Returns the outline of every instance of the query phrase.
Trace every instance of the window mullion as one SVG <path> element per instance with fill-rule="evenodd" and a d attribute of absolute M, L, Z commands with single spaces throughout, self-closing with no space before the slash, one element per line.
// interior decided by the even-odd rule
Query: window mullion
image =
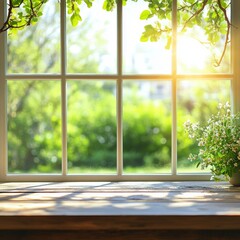
<path fill-rule="evenodd" d="M 66 83 L 66 0 L 62 0 L 61 3 L 60 25 L 60 29 L 61 47 L 61 99 L 62 119 L 62 173 L 63 175 L 67 175 L 67 112 Z"/>
<path fill-rule="evenodd" d="M 116 99 L 117 104 L 116 108 L 117 112 L 117 173 L 120 177 L 121 176 L 123 172 L 123 134 L 122 129 L 123 131 L 122 124 L 122 2 L 121 0 L 117 2 L 117 77 L 117 92 Z"/>
<path fill-rule="evenodd" d="M 143 180 L 194 180 L 198 179 L 205 180 L 210 177 L 207 175 L 181 174 L 177 175 L 177 107 L 178 81 L 194 79 L 209 80 L 209 79 L 218 80 L 233 79 L 232 84 L 232 92 L 234 107 L 235 111 L 240 110 L 240 97 L 239 93 L 240 85 L 240 50 L 239 44 L 240 40 L 240 19 L 238 11 L 240 8 L 240 1 L 236 0 L 232 0 L 232 21 L 233 25 L 232 32 L 233 74 L 185 74 L 177 74 L 177 6 L 178 0 L 173 0 L 172 11 L 172 72 L 166 75 L 162 74 L 156 75 L 152 74 L 140 75 L 135 74 L 129 75 L 123 75 L 122 67 L 123 63 L 123 42 L 122 38 L 123 34 L 123 13 L 122 0 L 117 2 L 117 74 L 108 75 L 80 74 L 67 74 L 67 67 L 66 12 L 66 0 L 61 0 L 61 6 L 60 29 L 61 67 L 61 72 L 56 74 L 7 74 L 7 67 L 6 52 L 7 40 L 6 33 L 0 35 L 0 180 L 16 180 L 33 180 L 39 179 L 60 181 L 65 180 L 73 181 L 78 180 Z M 7 104 L 7 79 L 19 81 L 26 80 L 35 80 L 39 79 L 47 81 L 52 80 L 61 81 L 61 103 L 62 145 L 62 175 L 26 175 L 28 174 L 17 175 L 11 174 L 7 176 Z M 68 167 L 67 156 L 67 80 L 73 80 L 88 79 L 97 80 L 116 80 L 117 143 L 117 175 L 104 175 L 100 176 L 94 175 L 89 175 L 67 176 Z M 171 140 L 172 152 L 172 163 L 171 174 L 161 175 L 123 175 L 123 82 L 126 80 L 138 80 L 140 79 L 152 81 L 159 80 L 172 82 L 172 93 L 171 97 L 172 103 L 172 136 Z M 4 20 L 4 15 L 6 8 L 6 0 L 0 1 L 0 25 Z"/>
<path fill-rule="evenodd" d="M 6 71 L 6 50 L 5 46 L 7 46 L 6 41 L 6 32 L 0 34 L 0 180 L 4 180 L 6 176 L 7 172 L 7 112 L 6 108 L 7 102 L 7 92 Z M 0 25 L 3 25 L 4 21 L 5 13 L 5 7 L 6 1 L 0 1 Z"/>
<path fill-rule="evenodd" d="M 172 62 L 172 174 L 174 177 L 177 173 L 177 105 L 176 107 L 177 101 L 177 96 L 176 98 L 177 92 L 177 56 L 176 52 L 177 38 L 177 0 L 173 0 L 172 11 Z"/>

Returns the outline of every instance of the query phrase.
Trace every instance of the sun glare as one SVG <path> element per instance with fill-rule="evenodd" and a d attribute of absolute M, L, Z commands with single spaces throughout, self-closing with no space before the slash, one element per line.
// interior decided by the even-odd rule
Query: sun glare
<path fill-rule="evenodd" d="M 210 53 L 208 49 L 201 43 L 197 40 L 189 37 L 183 36 L 179 36 L 178 38 L 177 53 L 178 67 L 182 70 L 202 70 L 206 69 L 208 62 L 209 57 L 210 59 Z"/>

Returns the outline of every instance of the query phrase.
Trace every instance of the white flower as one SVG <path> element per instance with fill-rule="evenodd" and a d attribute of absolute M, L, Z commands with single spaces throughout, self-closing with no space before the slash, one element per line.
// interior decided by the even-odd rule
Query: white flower
<path fill-rule="evenodd" d="M 216 177 L 225 171 L 226 178 L 231 171 L 232 167 L 239 168 L 240 164 L 235 160 L 240 161 L 240 124 L 235 124 L 240 122 L 240 112 L 236 114 L 232 114 L 230 105 L 228 102 L 225 104 L 219 104 L 219 109 L 218 113 L 213 115 L 209 118 L 207 122 L 202 125 L 192 123 L 188 120 L 184 125 L 185 129 L 191 139 L 195 138 L 200 151 L 197 155 L 193 155 L 189 158 L 191 161 L 198 160 L 200 164 L 198 164 L 203 170 L 208 166 L 212 167 L 214 177 Z"/>
<path fill-rule="evenodd" d="M 198 123 L 192 125 L 193 131 L 196 131 L 198 128 Z"/>
<path fill-rule="evenodd" d="M 219 103 L 218 106 L 219 109 L 222 109 L 223 106 L 222 103 Z"/>
<path fill-rule="evenodd" d="M 204 150 L 200 149 L 199 151 L 199 155 L 202 155 L 206 152 Z"/>
<path fill-rule="evenodd" d="M 189 128 L 191 126 L 191 122 L 192 121 L 188 120 L 184 123 L 184 127 L 187 128 Z"/>
<path fill-rule="evenodd" d="M 225 102 L 227 103 L 222 107 L 225 109 L 230 109 L 231 105 L 230 106 L 229 102 Z"/>

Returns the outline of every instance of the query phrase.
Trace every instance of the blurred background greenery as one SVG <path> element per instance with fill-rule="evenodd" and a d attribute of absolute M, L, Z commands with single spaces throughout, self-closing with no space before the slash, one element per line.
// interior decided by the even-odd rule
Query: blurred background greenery
<path fill-rule="evenodd" d="M 60 79 L 52 80 L 44 79 L 24 80 L 8 79 L 8 172 L 13 173 L 60 173 L 62 156 L 61 85 Z M 68 169 L 69 173 L 116 173 L 116 147 L 117 143 L 116 80 L 77 80 L 67 79 L 67 131 Z M 171 173 L 172 129 L 172 81 L 152 79 L 138 80 L 123 80 L 123 165 L 124 173 L 131 174 L 144 174 Z M 44 21 L 40 21 L 37 26 L 30 27 L 14 36 L 9 36 L 8 43 L 8 73 L 60 73 L 60 43 L 59 4 L 50 2 L 54 8 L 46 6 Z M 188 160 L 189 152 L 197 152 L 197 146 L 184 134 L 183 124 L 187 119 L 203 122 L 212 114 L 217 111 L 218 102 L 230 101 L 230 79 L 219 80 L 213 79 L 179 79 L 177 83 L 177 149 L 178 169 L 179 173 L 197 172 L 196 165 Z M 113 51 L 115 38 L 109 38 L 110 25 L 114 23 L 116 14 L 102 11 L 103 16 L 95 15 L 94 11 L 85 16 L 86 21 L 82 22 L 79 28 L 74 29 L 68 24 L 67 31 L 68 73 L 98 73 L 112 74 L 116 73 L 116 51 Z M 137 56 L 144 58 L 145 50 L 138 45 L 137 54 L 133 52 L 134 59 L 132 68 L 128 64 L 127 72 L 137 73 L 136 66 Z M 103 19 L 104 29 L 94 25 L 97 17 Z M 140 71 L 142 62 L 137 62 L 137 66 Z M 146 62 L 150 55 L 148 47 Z M 142 46 L 147 43 L 138 43 Z M 126 56 L 126 62 L 130 59 Z"/>

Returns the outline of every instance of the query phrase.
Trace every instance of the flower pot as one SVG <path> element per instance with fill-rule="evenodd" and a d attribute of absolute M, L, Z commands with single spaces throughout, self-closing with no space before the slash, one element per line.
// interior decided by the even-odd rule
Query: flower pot
<path fill-rule="evenodd" d="M 240 186 L 240 172 L 236 172 L 238 173 L 234 173 L 230 179 L 229 181 L 231 185 L 232 184 L 234 186 Z"/>

